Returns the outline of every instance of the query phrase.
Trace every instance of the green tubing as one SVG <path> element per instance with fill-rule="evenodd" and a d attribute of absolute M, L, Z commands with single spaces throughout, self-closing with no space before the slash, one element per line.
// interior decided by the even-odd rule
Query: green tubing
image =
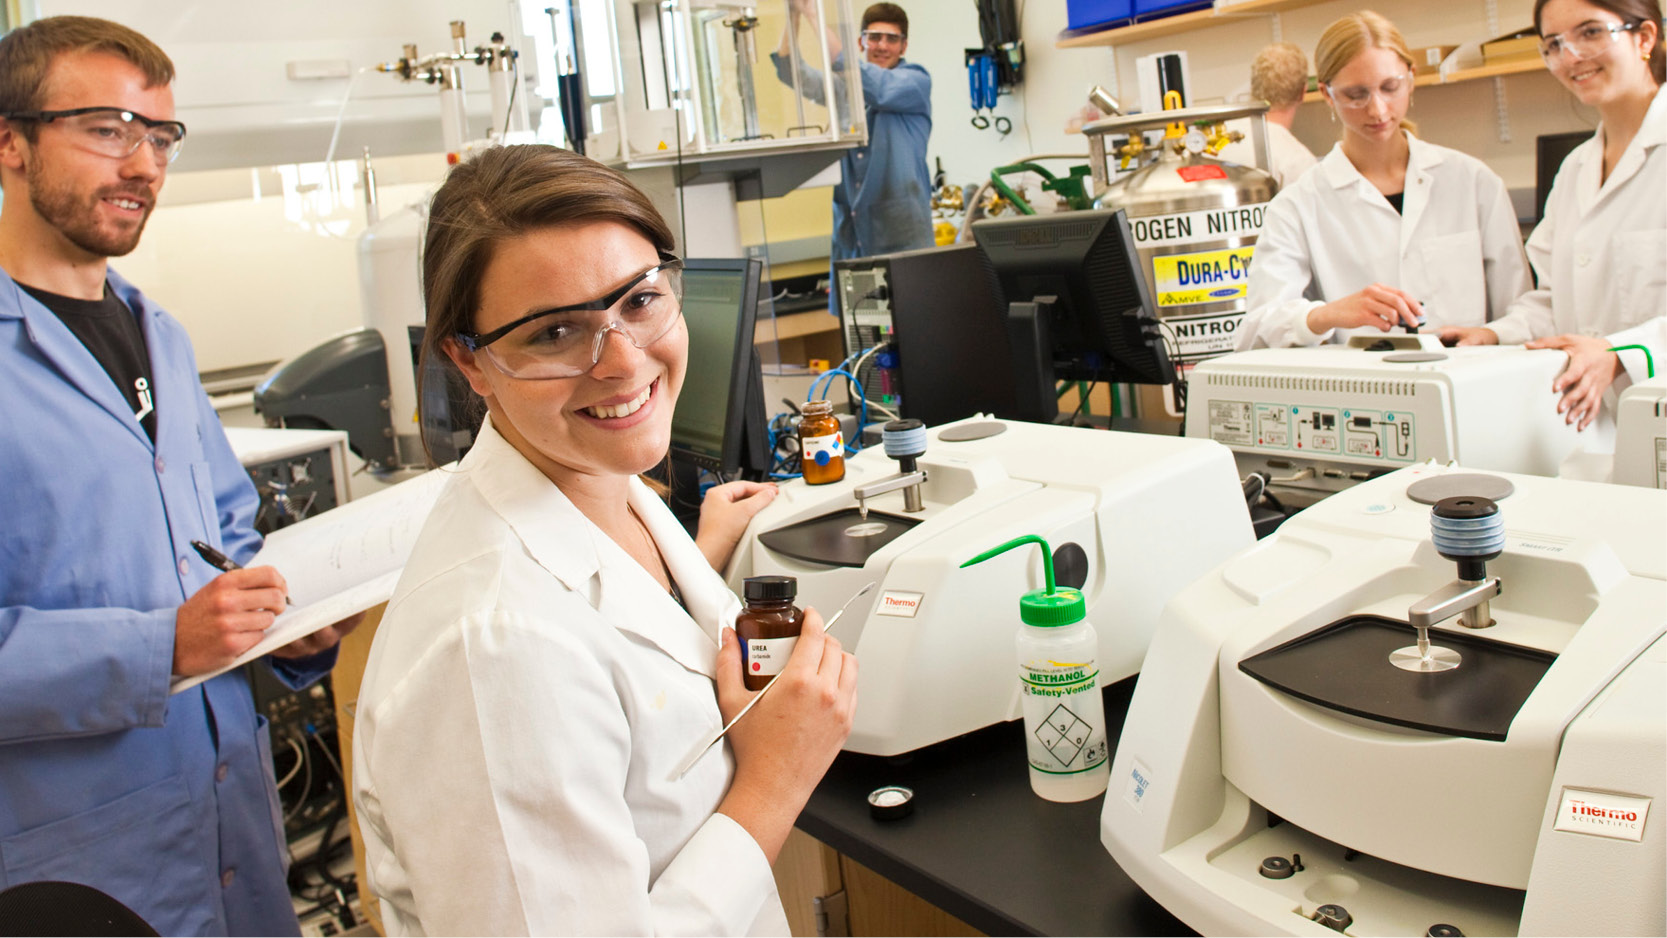
<path fill-rule="evenodd" d="M 1606 351 L 1617 353 L 1628 350 L 1638 350 L 1644 354 L 1646 360 L 1647 372 L 1647 376 L 1651 378 L 1655 377 L 1653 362 L 1653 356 L 1647 347 L 1639 344 L 1628 344 L 1610 348 Z"/>

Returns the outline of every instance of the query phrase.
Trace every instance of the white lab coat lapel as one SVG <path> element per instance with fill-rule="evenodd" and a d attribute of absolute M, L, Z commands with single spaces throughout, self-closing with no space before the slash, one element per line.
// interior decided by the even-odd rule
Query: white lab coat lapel
<path fill-rule="evenodd" d="M 1574 191 L 1577 209 L 1575 219 L 1586 218 L 1596 204 L 1602 186 L 1601 169 L 1603 154 L 1601 137 L 1595 135 L 1580 162 L 1575 166 Z"/>
<path fill-rule="evenodd" d="M 1406 257 L 1412 248 L 1412 241 L 1418 229 L 1419 222 L 1428 207 L 1433 178 L 1430 168 L 1440 163 L 1442 159 L 1441 152 L 1408 134 L 1409 154 L 1403 189 L 1399 247 L 1401 256 Z"/>
<path fill-rule="evenodd" d="M 616 628 L 650 642 L 687 669 L 715 679 L 717 644 L 671 597 L 661 585 L 628 554 L 593 526 L 599 547 L 601 586 L 597 608 L 602 617 Z M 685 541 L 688 535 L 678 532 Z"/>
<path fill-rule="evenodd" d="M 1340 143 L 1334 146 L 1321 163 L 1328 182 L 1336 189 L 1347 189 L 1360 202 L 1363 211 L 1384 213 L 1386 217 L 1396 215 L 1395 211 L 1375 186 L 1363 176 L 1344 152 Z"/>
<path fill-rule="evenodd" d="M 1667 119 L 1662 113 L 1667 107 L 1667 88 L 1659 89 L 1637 133 L 1624 151 L 1607 179 L 1600 180 L 1603 155 L 1604 130 L 1601 125 L 1594 137 L 1597 144 L 1592 150 L 1586 166 L 1582 166 L 1581 185 L 1579 189 L 1581 218 L 1599 202 L 1610 197 L 1643 169 L 1651 148 L 1667 143 Z"/>
<path fill-rule="evenodd" d="M 709 563 L 664 502 L 639 480 L 633 480 L 630 502 L 648 526 L 683 597 L 687 612 L 716 649 L 719 642 L 719 629 L 732 626 L 741 606 L 739 600 Z"/>
<path fill-rule="evenodd" d="M 600 615 L 612 626 L 650 642 L 687 669 L 712 677 L 715 673 L 716 640 L 695 623 L 641 566 L 577 509 L 559 489 L 497 432 L 488 418 L 465 464 L 484 498 L 514 531 L 532 558 L 570 589 L 592 598 Z M 673 538 L 654 530 L 651 526 L 670 565 L 682 542 L 699 554 L 680 529 Z M 632 504 L 637 505 L 639 481 L 632 479 Z M 638 507 L 645 520 L 654 513 Z"/>

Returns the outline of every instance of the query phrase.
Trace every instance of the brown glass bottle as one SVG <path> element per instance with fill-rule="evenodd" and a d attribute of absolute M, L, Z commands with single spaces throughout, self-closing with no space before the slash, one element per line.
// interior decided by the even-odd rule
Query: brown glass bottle
<path fill-rule="evenodd" d="M 845 473 L 843 440 L 839 420 L 832 412 L 832 403 L 826 400 L 811 400 L 802 405 L 802 419 L 799 425 L 802 477 L 807 484 L 824 484 L 840 481 Z"/>
<path fill-rule="evenodd" d="M 745 687 L 750 690 L 761 690 L 785 665 L 798 639 L 804 620 L 804 612 L 794 605 L 797 587 L 796 577 L 771 575 L 744 579 L 743 591 L 746 607 L 736 618 L 735 629 L 742 646 Z"/>

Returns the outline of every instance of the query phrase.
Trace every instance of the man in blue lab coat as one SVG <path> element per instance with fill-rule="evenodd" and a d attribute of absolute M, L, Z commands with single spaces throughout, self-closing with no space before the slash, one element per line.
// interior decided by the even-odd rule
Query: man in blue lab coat
<path fill-rule="evenodd" d="M 873 4 L 862 14 L 860 39 L 865 59 L 859 64 L 868 131 L 868 145 L 847 150 L 841 159 L 842 181 L 834 188 L 832 260 L 872 256 L 934 245 L 930 202 L 932 191 L 925 151 L 931 127 L 931 77 L 923 67 L 903 60 L 908 43 L 908 16 L 902 8 L 890 2 Z M 787 29 L 772 56 L 779 78 L 790 85 L 793 81 L 789 51 L 796 29 Z M 820 104 L 825 102 L 823 76 L 816 68 L 801 68 L 800 91 Z M 818 0 L 790 0 L 790 13 L 796 26 L 802 18 L 813 30 L 819 27 Z M 829 53 L 837 63 L 843 54 L 842 45 L 833 30 L 826 30 Z M 842 86 L 836 86 L 836 115 L 847 114 Z"/>
<path fill-rule="evenodd" d="M 144 36 L 107 20 L 65 16 L 40 20 L 0 38 L 0 412 L 0 688 L 0 888 L 38 880 L 67 880 L 94 886 L 126 904 L 163 934 L 296 934 L 299 930 L 286 883 L 287 856 L 265 720 L 257 716 L 243 672 L 234 670 L 170 697 L 170 676 L 209 674 L 254 645 L 282 607 L 287 586 L 269 566 L 220 574 L 192 551 L 191 540 L 205 540 L 239 563 L 251 559 L 261 541 L 251 525 L 259 501 L 200 384 L 190 343 L 179 323 L 106 266 L 135 247 L 186 130 L 174 118 L 171 60 Z M 318 678 L 331 666 L 345 622 L 279 650 L 276 671 L 293 688 Z"/>

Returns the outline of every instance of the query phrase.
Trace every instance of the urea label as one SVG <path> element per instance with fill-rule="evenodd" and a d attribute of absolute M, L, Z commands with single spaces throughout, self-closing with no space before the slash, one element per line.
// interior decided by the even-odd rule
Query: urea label
<path fill-rule="evenodd" d="M 1108 753 L 1102 703 L 1095 665 L 1047 662 L 1020 665 L 1024 722 L 1027 729 L 1027 755 L 1031 768 L 1050 774 L 1074 774 L 1096 768 L 1107 760 Z"/>
<path fill-rule="evenodd" d="M 745 666 L 748 674 L 758 676 L 772 676 L 779 673 L 789 659 L 798 639 L 798 635 L 781 638 L 753 638 L 746 641 L 746 661 Z"/>

